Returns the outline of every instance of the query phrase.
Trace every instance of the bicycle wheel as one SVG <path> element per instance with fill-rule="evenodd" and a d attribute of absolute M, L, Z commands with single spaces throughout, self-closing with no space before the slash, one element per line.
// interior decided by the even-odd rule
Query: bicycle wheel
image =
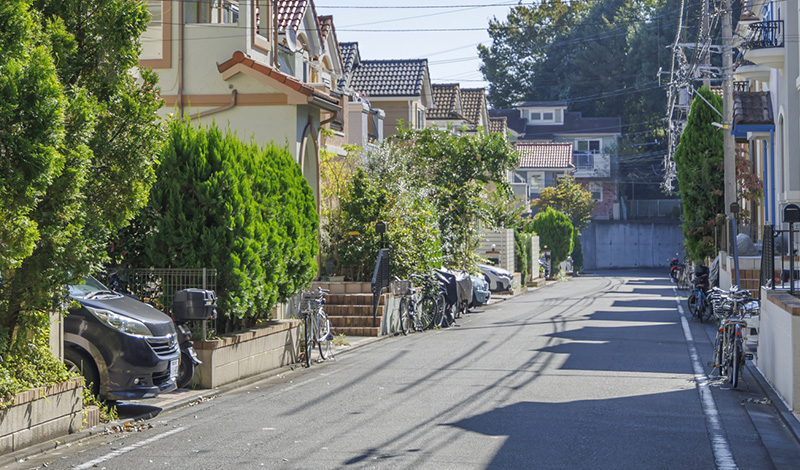
<path fill-rule="evenodd" d="M 321 358 L 326 361 L 330 356 L 332 335 L 331 334 L 330 322 L 327 317 L 324 311 L 320 311 L 317 315 L 317 336 L 316 340 Z"/>
<path fill-rule="evenodd" d="M 743 357 L 742 348 L 740 343 L 737 339 L 733 345 L 731 369 L 729 376 L 729 381 L 734 389 L 737 387 L 739 378 L 741 373 L 741 367 L 743 364 Z"/>
<path fill-rule="evenodd" d="M 435 316 L 436 306 L 436 302 L 434 298 L 426 295 L 418 306 L 417 312 L 419 325 L 420 330 L 424 330 L 430 327 Z"/>
<path fill-rule="evenodd" d="M 303 329 L 304 347 L 305 361 L 306 367 L 310 367 L 311 363 L 311 353 L 313 346 L 311 342 L 313 337 L 311 314 L 310 311 L 304 315 Z"/>
<path fill-rule="evenodd" d="M 693 317 L 698 317 L 698 297 L 696 292 L 692 292 L 689 296 L 687 300 L 688 307 L 689 311 Z"/>
<path fill-rule="evenodd" d="M 714 367 L 718 372 L 720 376 L 724 375 L 723 369 L 724 357 L 723 342 L 723 338 L 722 333 L 718 331 L 715 339 L 714 354 L 713 363 Z"/>
<path fill-rule="evenodd" d="M 409 309 L 409 300 L 406 296 L 401 299 L 399 310 L 400 320 L 400 331 L 404 336 L 408 334 L 410 326 L 412 320 Z"/>

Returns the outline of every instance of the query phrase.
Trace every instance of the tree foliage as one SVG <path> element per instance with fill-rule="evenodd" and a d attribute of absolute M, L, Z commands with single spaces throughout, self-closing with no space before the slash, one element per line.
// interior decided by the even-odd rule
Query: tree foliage
<path fill-rule="evenodd" d="M 176 121 L 171 123 L 169 140 L 162 153 L 157 182 L 152 188 L 149 208 L 137 221 L 138 233 L 144 240 L 133 237 L 122 241 L 122 247 L 127 247 L 129 255 L 123 262 L 137 266 L 188 268 L 214 267 L 218 269 L 217 291 L 220 313 L 228 320 L 223 332 L 250 326 L 269 315 L 273 307 L 310 283 L 317 271 L 318 238 L 318 219 L 313 192 L 287 149 L 269 145 L 263 148 L 254 143 L 244 143 L 232 132 L 223 133 L 216 125 L 198 129 L 190 123 Z"/>
<path fill-rule="evenodd" d="M 429 195 L 435 205 L 442 242 L 443 264 L 448 267 L 471 271 L 475 271 L 476 256 L 475 251 L 479 242 L 478 228 L 484 220 L 488 219 L 481 196 L 491 183 L 496 191 L 509 192 L 506 176 L 508 170 L 515 167 L 518 159 L 517 154 L 503 136 L 497 134 L 457 135 L 450 132 L 430 128 L 422 130 L 403 130 L 398 137 L 401 147 L 412 155 L 413 166 L 408 170 L 414 174 L 414 181 L 426 182 Z"/>
<path fill-rule="evenodd" d="M 574 178 L 570 176 L 559 179 L 556 186 L 544 188 L 541 192 L 539 198 L 532 204 L 539 209 L 550 208 L 563 213 L 568 216 L 573 225 L 580 231 L 586 228 L 591 220 L 591 213 L 597 203 L 592 199 L 591 193 L 583 186 L 577 183 Z"/>
<path fill-rule="evenodd" d="M 551 273 L 556 273 L 559 264 L 567 258 L 573 250 L 573 234 L 574 228 L 567 215 L 548 207 L 543 211 L 536 215 L 532 223 L 532 227 L 540 239 L 540 247 L 549 249 L 551 253 Z"/>
<path fill-rule="evenodd" d="M 723 135 L 721 130 L 711 124 L 719 119 L 722 108 L 722 98 L 706 88 L 702 88 L 692 103 L 686 126 L 674 155 L 674 159 L 676 163 L 679 187 L 683 208 L 683 231 L 687 256 L 695 262 L 700 262 L 707 257 L 715 257 L 714 234 L 715 216 L 724 212 L 723 163 Z"/>
<path fill-rule="evenodd" d="M 0 354 L 8 364 L 18 357 L 19 372 L 30 362 L 32 345 L 46 349 L 46 343 L 30 343 L 29 337 L 47 337 L 47 313 L 61 310 L 64 299 L 60 287 L 81 278 L 104 260 L 109 235 L 119 229 L 145 204 L 154 176 L 153 168 L 162 142 L 162 130 L 155 112 L 160 106 L 153 72 L 143 71 L 137 80 L 128 72 L 137 65 L 139 37 L 146 27 L 149 17 L 144 3 L 121 0 L 11 0 L 0 5 L 0 92 L 3 98 L 0 108 L 0 160 L 0 196 L 2 200 L 0 238 L 5 245 L 0 256 Z M 37 357 L 49 357 L 44 349 Z M 43 368 L 44 358 L 35 365 Z"/>

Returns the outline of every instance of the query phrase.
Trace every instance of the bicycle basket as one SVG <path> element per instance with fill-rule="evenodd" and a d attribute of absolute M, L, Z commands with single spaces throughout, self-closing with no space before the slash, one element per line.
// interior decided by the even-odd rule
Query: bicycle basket
<path fill-rule="evenodd" d="M 318 298 L 310 292 L 303 292 L 301 295 L 299 305 L 299 310 L 302 314 L 302 312 L 314 311 L 318 309 L 321 303 L 320 299 Z"/>
<path fill-rule="evenodd" d="M 391 284 L 391 290 L 392 294 L 397 295 L 410 295 L 412 290 L 412 282 L 409 280 L 401 280 L 397 281 L 393 281 Z"/>

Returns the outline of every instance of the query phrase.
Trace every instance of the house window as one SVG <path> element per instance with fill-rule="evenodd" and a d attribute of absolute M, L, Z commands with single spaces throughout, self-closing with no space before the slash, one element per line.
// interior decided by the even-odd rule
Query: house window
<path fill-rule="evenodd" d="M 533 121 L 540 121 L 541 119 L 541 113 L 537 112 L 531 112 L 530 115 L 530 120 Z"/>
<path fill-rule="evenodd" d="M 542 120 L 545 121 L 553 121 L 554 119 L 554 113 L 552 112 L 546 112 L 542 114 Z"/>
<path fill-rule="evenodd" d="M 529 179 L 528 183 L 530 188 L 532 192 L 538 192 L 545 187 L 544 174 L 545 173 L 539 172 L 535 173 L 529 173 Z"/>
<path fill-rule="evenodd" d="M 164 31 L 163 4 L 162 0 L 149 0 L 147 3 L 147 8 L 150 14 L 150 21 L 147 29 L 141 36 L 142 51 L 140 57 L 142 59 L 163 59 L 163 49 L 162 44 Z"/>
<path fill-rule="evenodd" d="M 601 140 L 597 139 L 580 139 L 575 141 L 575 146 L 578 152 L 585 152 L 595 154 L 599 154 L 601 150 Z"/>
<path fill-rule="evenodd" d="M 183 0 L 185 24 L 234 24 L 238 22 L 239 10 L 239 0 Z"/>
<path fill-rule="evenodd" d="M 419 109 L 417 111 L 417 128 L 420 129 L 424 128 L 424 115 L 423 110 Z"/>
<path fill-rule="evenodd" d="M 598 183 L 590 183 L 588 188 L 593 200 L 598 202 L 602 201 L 603 197 L 603 191 L 602 184 Z"/>

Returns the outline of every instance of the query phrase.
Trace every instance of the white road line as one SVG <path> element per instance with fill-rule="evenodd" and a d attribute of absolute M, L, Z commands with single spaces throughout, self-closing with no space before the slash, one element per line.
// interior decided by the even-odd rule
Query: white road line
<path fill-rule="evenodd" d="M 75 467 L 76 470 L 85 470 L 104 462 L 159 440 L 182 431 L 186 428 L 180 427 L 181 428 L 176 428 L 161 434 L 156 435 L 145 440 L 117 450 L 98 458 Z"/>
<path fill-rule="evenodd" d="M 706 422 L 716 466 L 719 469 L 733 470 L 738 469 L 720 419 L 719 412 L 708 384 L 708 380 L 697 351 L 691 331 L 681 303 L 681 299 L 675 290 L 675 296 L 684 334 L 688 347 L 703 411 L 706 418 Z"/>

